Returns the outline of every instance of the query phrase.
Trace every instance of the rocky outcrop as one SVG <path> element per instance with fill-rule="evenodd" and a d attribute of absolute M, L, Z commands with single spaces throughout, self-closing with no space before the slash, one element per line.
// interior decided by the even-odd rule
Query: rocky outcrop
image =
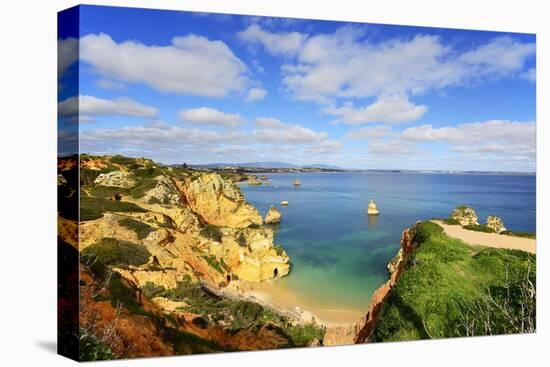
<path fill-rule="evenodd" d="M 273 206 L 271 206 L 268 211 L 265 217 L 264 222 L 267 224 L 276 224 L 280 223 L 281 217 L 281 213 L 278 209 Z"/>
<path fill-rule="evenodd" d="M 289 274 L 289 258 L 285 250 L 273 244 L 273 230 L 269 228 L 262 228 L 248 228 L 240 230 L 229 228 L 223 228 L 223 235 L 221 243 L 211 243 L 209 251 L 210 253 L 223 260 L 232 273 L 236 274 L 239 279 L 255 282 L 259 282 L 276 277 L 281 277 Z"/>
<path fill-rule="evenodd" d="M 62 174 L 58 174 L 57 179 L 57 186 L 60 186 L 67 185 L 67 181 L 66 180 Z"/>
<path fill-rule="evenodd" d="M 250 175 L 248 176 L 247 177 L 247 183 L 250 185 L 262 185 L 262 182 L 257 179 L 259 178 L 255 175 Z"/>
<path fill-rule="evenodd" d="M 143 201 L 150 202 L 154 202 L 161 203 L 167 205 L 178 205 L 180 202 L 180 197 L 179 192 L 173 181 L 167 176 L 160 176 L 156 178 L 157 182 L 156 187 L 146 193 Z"/>
<path fill-rule="evenodd" d="M 183 188 L 189 207 L 203 219 L 207 223 L 222 226 L 226 226 L 238 228 L 244 228 L 254 224 L 261 225 L 263 221 L 261 216 L 257 210 L 252 206 L 245 202 L 244 198 L 238 187 L 230 181 L 223 180 L 222 177 L 214 173 L 207 173 L 201 175 L 194 180 L 185 184 Z"/>
<path fill-rule="evenodd" d="M 127 188 L 133 187 L 135 184 L 134 180 L 131 178 L 131 174 L 127 172 L 119 171 L 112 171 L 112 172 L 101 174 L 95 179 L 94 184 L 96 185 L 116 187 Z"/>
<path fill-rule="evenodd" d="M 472 225 L 478 225 L 478 217 L 473 208 L 464 205 L 456 208 L 454 210 L 450 217 L 452 219 L 456 220 L 463 226 L 474 224 Z"/>
<path fill-rule="evenodd" d="M 299 179 L 295 179 L 293 182 L 294 187 L 295 186 L 299 186 L 301 185 L 301 181 Z"/>
<path fill-rule="evenodd" d="M 493 229 L 496 233 L 500 233 L 506 231 L 506 228 L 504 224 L 502 219 L 499 217 L 491 215 L 487 217 L 486 222 L 487 227 Z"/>
<path fill-rule="evenodd" d="M 328 346 L 339 345 L 343 345 L 367 342 L 373 331 L 377 321 L 380 311 L 392 288 L 393 288 L 404 269 L 405 262 L 409 254 L 414 250 L 415 246 L 412 240 L 412 231 L 409 229 L 405 229 L 402 234 L 401 245 L 399 252 L 393 260 L 387 265 L 390 272 L 390 279 L 375 291 L 372 297 L 368 311 L 363 318 L 353 325 L 329 328 L 327 331 L 323 340 L 323 345 Z"/>
<path fill-rule="evenodd" d="M 368 205 L 367 214 L 370 215 L 379 215 L 379 212 L 375 203 L 373 200 L 370 200 L 369 204 Z"/>

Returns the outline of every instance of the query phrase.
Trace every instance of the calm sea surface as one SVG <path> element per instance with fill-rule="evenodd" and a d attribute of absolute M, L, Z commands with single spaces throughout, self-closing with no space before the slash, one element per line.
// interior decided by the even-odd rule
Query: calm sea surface
<path fill-rule="evenodd" d="M 448 216 L 456 206 L 463 204 L 474 206 L 481 224 L 489 214 L 499 215 L 510 230 L 535 232 L 535 175 L 454 174 L 369 172 L 365 173 L 329 173 L 267 174 L 272 185 L 250 186 L 242 183 L 240 187 L 247 200 L 265 215 L 270 205 L 275 205 L 282 213 L 282 221 L 275 229 L 275 240 L 287 250 L 291 260 L 291 274 L 280 280 L 286 287 L 307 297 L 316 303 L 328 307 L 363 310 L 367 307 L 374 290 L 387 280 L 386 264 L 392 259 L 398 249 L 402 230 L 419 220 Z M 370 199 L 374 199 L 380 212 L 379 217 L 367 217 L 366 210 Z M 294 187 L 292 181 L 297 178 L 301 179 L 302 186 Z M 283 200 L 289 200 L 289 207 L 281 207 L 279 203 Z"/>

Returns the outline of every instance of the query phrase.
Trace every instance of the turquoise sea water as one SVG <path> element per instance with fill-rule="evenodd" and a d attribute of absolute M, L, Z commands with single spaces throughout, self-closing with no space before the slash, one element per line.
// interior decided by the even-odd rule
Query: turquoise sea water
<path fill-rule="evenodd" d="M 398 251 L 402 230 L 419 220 L 448 216 L 457 205 L 465 204 L 474 207 L 482 223 L 489 214 L 499 215 L 510 230 L 535 232 L 535 175 L 453 174 L 378 172 L 362 173 L 325 173 L 267 174 L 272 185 L 255 186 L 241 185 L 241 189 L 247 200 L 265 215 L 270 205 L 275 205 L 282 213 L 282 222 L 275 227 L 275 241 L 285 248 L 291 258 L 291 274 L 278 281 L 287 287 L 328 308 L 342 308 L 364 310 L 368 305 L 372 292 L 388 279 L 386 265 Z M 370 217 L 365 214 L 370 199 L 374 199 L 381 214 L 377 217 Z M 292 186 L 294 178 L 299 178 L 303 184 L 298 187 Z M 280 207 L 281 200 L 289 200 L 288 207 Z"/>

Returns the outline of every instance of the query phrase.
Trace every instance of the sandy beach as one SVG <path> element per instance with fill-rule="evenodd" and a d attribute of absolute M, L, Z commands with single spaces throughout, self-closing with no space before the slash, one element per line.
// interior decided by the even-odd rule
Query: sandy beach
<path fill-rule="evenodd" d="M 487 233 L 464 229 L 459 225 L 448 225 L 440 221 L 433 221 L 442 227 L 448 236 L 459 239 L 469 244 L 485 246 L 497 248 L 514 249 L 520 250 L 532 253 L 536 253 L 536 240 L 527 238 L 516 237 L 508 235 L 493 233 Z"/>
<path fill-rule="evenodd" d="M 277 283 L 277 280 L 271 280 L 260 283 L 253 283 L 240 280 L 236 282 L 232 282 L 225 290 L 268 306 L 287 314 L 304 323 L 314 321 L 319 324 L 329 327 L 349 325 L 355 323 L 363 316 L 366 311 L 343 309 L 330 309 L 314 303 L 307 299 L 303 296 Z"/>

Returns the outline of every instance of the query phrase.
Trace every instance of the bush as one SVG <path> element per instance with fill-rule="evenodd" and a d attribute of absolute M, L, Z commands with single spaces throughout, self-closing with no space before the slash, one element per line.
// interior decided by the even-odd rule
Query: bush
<path fill-rule="evenodd" d="M 221 262 L 217 260 L 217 259 L 214 255 L 206 256 L 206 255 L 202 257 L 204 258 L 211 267 L 218 271 L 219 273 L 224 274 L 224 272 L 225 264 L 223 263 L 223 259 Z"/>
<path fill-rule="evenodd" d="M 291 339 L 293 346 L 301 347 L 308 346 L 312 341 L 316 339 L 322 341 L 326 332 L 326 328 L 320 327 L 314 323 L 310 323 L 305 325 L 295 325 L 287 327 L 283 329 L 284 333 Z"/>
<path fill-rule="evenodd" d="M 415 225 L 413 229 L 413 234 L 412 238 L 413 242 L 417 244 L 422 243 L 426 241 L 434 235 L 438 235 L 443 233 L 443 228 L 437 224 L 430 221 L 424 221 Z"/>
<path fill-rule="evenodd" d="M 442 221 L 446 224 L 451 225 L 460 225 L 460 222 L 456 219 L 449 217 L 448 218 L 444 218 Z"/>
<path fill-rule="evenodd" d="M 87 335 L 79 339 L 79 361 L 89 361 L 110 360 L 115 358 L 115 356 L 110 348 L 102 343 L 93 335 Z M 84 330 L 81 328 L 79 333 L 83 334 Z"/>
<path fill-rule="evenodd" d="M 94 197 L 105 198 L 112 198 L 116 196 L 117 195 L 123 194 L 127 194 L 128 190 L 124 188 L 107 186 L 96 186 L 90 189 L 89 190 L 89 194 Z"/>
<path fill-rule="evenodd" d="M 81 255 L 87 257 L 96 258 L 100 263 L 108 265 L 131 265 L 138 266 L 147 263 L 151 255 L 145 246 L 126 241 L 118 240 L 114 238 L 102 238 L 102 239 L 81 251 Z"/>
<path fill-rule="evenodd" d="M 200 234 L 205 237 L 215 241 L 220 242 L 222 241 L 222 233 L 219 227 L 215 225 L 211 224 L 207 224 L 200 230 Z"/>
<path fill-rule="evenodd" d="M 155 188 L 158 182 L 156 180 L 152 179 L 142 179 L 138 180 L 135 186 L 129 190 L 129 192 L 132 198 L 137 199 L 138 199 L 144 196 L 149 191 Z"/>
<path fill-rule="evenodd" d="M 282 246 L 278 244 L 274 244 L 273 248 L 275 249 L 276 253 L 278 256 L 282 256 L 284 252 L 284 250 Z"/>
<path fill-rule="evenodd" d="M 518 237 L 533 239 L 536 239 L 536 235 L 535 233 L 523 232 L 519 232 L 508 230 L 500 233 L 503 234 Z"/>
<path fill-rule="evenodd" d="M 133 175 L 134 173 L 135 177 L 142 178 L 154 178 L 165 173 L 164 172 L 163 170 L 157 167 L 147 167 L 145 168 L 140 168 L 133 170 Z"/>
<path fill-rule="evenodd" d="M 146 238 L 154 229 L 150 226 L 147 224 L 137 220 L 130 218 L 123 218 L 119 220 L 119 224 L 125 227 L 134 231 L 137 235 L 139 240 Z"/>
<path fill-rule="evenodd" d="M 146 212 L 146 210 L 133 203 L 128 202 L 111 200 L 102 198 L 91 197 L 87 195 L 81 195 L 80 200 L 80 220 L 82 221 L 93 220 L 101 218 L 105 212 Z"/>
<path fill-rule="evenodd" d="M 113 163 L 123 165 L 131 165 L 136 163 L 136 162 L 135 158 L 131 158 L 125 157 L 121 155 L 114 155 L 116 156 L 112 156 L 110 160 Z"/>
<path fill-rule="evenodd" d="M 470 224 L 462 227 L 465 229 L 470 230 L 487 233 L 495 233 L 494 229 L 491 228 L 486 225 L 482 225 Z"/>

